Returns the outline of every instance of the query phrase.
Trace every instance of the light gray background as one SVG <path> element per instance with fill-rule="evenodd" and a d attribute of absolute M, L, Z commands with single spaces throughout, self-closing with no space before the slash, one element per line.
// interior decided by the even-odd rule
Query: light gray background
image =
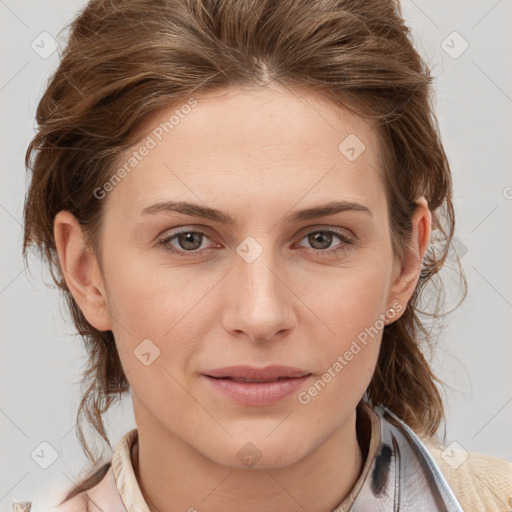
<path fill-rule="evenodd" d="M 404 0 L 403 15 L 413 32 L 415 43 L 435 75 L 436 109 L 445 146 L 453 170 L 457 221 L 456 242 L 468 280 L 469 292 L 465 303 L 448 318 L 435 355 L 434 370 L 450 386 L 443 391 L 447 413 L 447 444 L 455 441 L 468 451 L 480 452 L 512 460 L 512 350 L 510 342 L 512 297 L 511 289 L 512 207 L 511 142 L 512 116 L 511 37 L 512 1 Z M 54 37 L 86 2 L 76 0 L 0 1 L 1 73 L 0 77 L 2 181 L 0 190 L 1 258 L 0 288 L 2 356 L 0 370 L 1 385 L 0 422 L 1 434 L 0 511 L 11 511 L 11 499 L 36 499 L 32 512 L 42 510 L 51 493 L 69 487 L 86 461 L 74 432 L 74 420 L 79 398 L 79 379 L 85 364 L 84 351 L 57 292 L 43 285 L 51 279 L 34 256 L 30 275 L 21 258 L 23 202 L 27 183 L 23 160 L 27 144 L 33 135 L 35 110 L 49 75 L 58 65 L 58 51 L 43 59 L 30 45 L 44 30 Z M 109 434 L 114 447 L 125 432 L 135 426 L 129 397 L 109 414 Z M 48 469 L 42 469 L 31 456 L 34 450 L 41 454 L 41 442 L 48 442 L 59 456 Z M 455 59 L 442 48 L 443 40 L 457 52 L 463 43 L 453 32 L 458 32 L 470 46 Z M 453 304 L 456 298 L 453 282 L 448 296 Z M 449 271 L 444 276 L 451 283 L 454 274 Z"/>

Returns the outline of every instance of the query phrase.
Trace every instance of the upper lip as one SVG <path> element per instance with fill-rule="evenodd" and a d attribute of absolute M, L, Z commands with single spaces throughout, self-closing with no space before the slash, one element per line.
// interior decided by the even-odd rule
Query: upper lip
<path fill-rule="evenodd" d="M 311 374 L 306 370 L 288 366 L 278 365 L 269 366 L 262 368 L 246 365 L 238 365 L 211 370 L 204 372 L 205 375 L 216 378 L 230 377 L 235 378 L 243 378 L 257 380 L 274 380 L 278 378 L 294 378 L 301 377 Z"/>

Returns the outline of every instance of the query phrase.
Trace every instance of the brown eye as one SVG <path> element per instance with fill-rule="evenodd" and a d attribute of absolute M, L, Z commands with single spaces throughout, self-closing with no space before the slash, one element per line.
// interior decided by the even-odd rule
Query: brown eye
<path fill-rule="evenodd" d="M 311 232 L 302 239 L 306 240 L 313 250 L 320 254 L 330 254 L 348 250 L 353 243 L 352 239 L 344 233 L 333 230 L 320 230 Z M 342 242 L 332 248 L 331 246 L 336 238 Z"/>
<path fill-rule="evenodd" d="M 158 241 L 158 245 L 165 250 L 183 257 L 191 257 L 199 255 L 204 251 L 200 250 L 204 239 L 210 239 L 205 233 L 198 231 L 187 230 L 172 234 Z"/>
<path fill-rule="evenodd" d="M 200 249 L 201 245 L 203 234 L 198 232 L 185 232 L 181 233 L 172 238 L 176 238 L 179 244 L 182 249 L 190 251 Z"/>
<path fill-rule="evenodd" d="M 318 232 L 308 235 L 308 240 L 312 247 L 320 250 L 329 248 L 332 242 L 333 238 L 333 234 L 326 231 L 321 231 L 323 232 Z"/>

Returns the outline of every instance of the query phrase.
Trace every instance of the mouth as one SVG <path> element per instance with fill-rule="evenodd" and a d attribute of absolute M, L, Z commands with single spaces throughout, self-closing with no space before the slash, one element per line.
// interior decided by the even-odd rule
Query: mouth
<path fill-rule="evenodd" d="M 294 393 L 299 391 L 311 377 L 312 373 L 301 369 L 281 366 L 274 366 L 263 368 L 258 368 L 246 366 L 238 366 L 208 371 L 202 375 L 215 392 L 239 404 L 247 406 L 266 406 L 274 404 L 289 397 Z"/>
<path fill-rule="evenodd" d="M 217 379 L 229 379 L 242 382 L 275 382 L 279 380 L 291 379 L 303 377 L 307 375 L 312 375 L 310 371 L 294 367 L 278 365 L 274 365 L 261 368 L 245 365 L 240 365 L 211 370 L 204 372 L 206 376 Z"/>
<path fill-rule="evenodd" d="M 206 376 L 213 378 L 217 380 L 227 380 L 235 382 L 254 383 L 269 383 L 276 382 L 284 380 L 290 380 L 299 378 L 301 377 L 286 377 L 282 376 L 272 379 L 254 379 L 239 377 L 215 377 L 208 375 Z"/>

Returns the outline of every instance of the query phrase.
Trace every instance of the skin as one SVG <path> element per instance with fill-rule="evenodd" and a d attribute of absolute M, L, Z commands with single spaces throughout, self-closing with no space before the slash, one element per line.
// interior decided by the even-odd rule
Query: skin
<path fill-rule="evenodd" d="M 237 89 L 196 97 L 198 104 L 104 199 L 104 226 L 100 241 L 101 259 L 84 248 L 84 236 L 75 218 L 64 210 L 56 216 L 54 228 L 59 257 L 68 286 L 88 321 L 99 330 L 112 330 L 131 389 L 139 440 L 134 462 L 137 478 L 150 510 L 267 511 L 331 511 L 345 498 L 360 474 L 364 462 L 356 437 L 356 408 L 370 382 L 376 366 L 382 330 L 307 404 L 300 403 L 296 394 L 268 407 L 241 406 L 214 391 L 200 375 L 202 371 L 241 363 L 259 367 L 282 364 L 308 369 L 313 375 L 305 390 L 328 370 L 365 328 L 371 327 L 391 306 L 401 304 L 391 322 L 399 318 L 414 290 L 430 236 L 431 218 L 425 198 L 419 198 L 413 221 L 413 238 L 402 265 L 392 253 L 385 189 L 379 171 L 379 146 L 375 130 L 368 122 L 314 94 L 272 87 Z M 237 221 L 231 226 L 171 211 L 140 215 L 144 207 L 167 200 L 189 201 L 228 213 Z M 295 210 L 340 200 L 353 201 L 368 207 L 372 213 L 348 211 L 288 224 L 283 217 Z M 205 233 L 187 247 L 177 237 L 166 243 L 183 252 L 193 246 L 196 255 L 182 259 L 157 243 L 180 228 Z M 348 160 L 337 146 L 352 132 L 367 146 L 355 161 Z M 147 367 L 133 353 L 144 339 L 151 339 L 161 354 Z M 249 264 L 235 250 L 248 237 L 254 237 L 263 253 Z M 144 137 L 173 114 L 175 107 L 158 113 L 141 126 L 138 134 Z M 236 455 L 248 441 L 254 444 L 262 458 L 251 468 Z M 330 228 L 353 238 L 348 246 L 334 234 L 331 242 L 306 236 Z"/>

